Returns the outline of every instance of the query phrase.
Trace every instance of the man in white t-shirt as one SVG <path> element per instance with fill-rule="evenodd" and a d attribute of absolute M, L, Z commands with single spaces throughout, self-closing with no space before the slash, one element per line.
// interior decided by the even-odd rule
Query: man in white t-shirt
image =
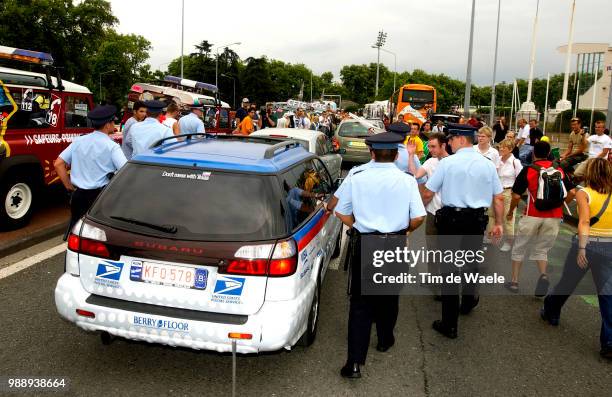
<path fill-rule="evenodd" d="M 531 156 L 532 158 L 533 147 L 530 141 L 530 127 L 525 119 L 519 119 L 518 122 L 519 129 L 517 138 L 518 138 L 517 146 L 519 147 L 519 158 L 523 166 L 529 165 L 532 161 Z"/>
<path fill-rule="evenodd" d="M 605 128 L 605 122 L 601 120 L 595 123 L 595 134 L 588 136 L 587 141 L 589 146 L 588 153 L 588 159 L 579 164 L 574 173 L 574 176 L 579 177 L 583 177 L 586 170 L 586 164 L 589 159 L 600 157 L 606 159 L 612 149 L 612 138 L 609 136 L 604 134 Z"/>

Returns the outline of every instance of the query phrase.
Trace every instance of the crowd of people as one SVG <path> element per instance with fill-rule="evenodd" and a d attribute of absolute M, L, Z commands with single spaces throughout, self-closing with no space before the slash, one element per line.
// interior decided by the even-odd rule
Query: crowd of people
<path fill-rule="evenodd" d="M 364 281 L 356 278 L 367 264 L 360 255 L 363 236 L 404 234 L 414 231 L 424 222 L 427 236 L 445 236 L 437 244 L 453 245 L 451 235 L 458 239 L 454 248 L 476 248 L 494 242 L 502 252 L 510 252 L 509 279 L 503 286 L 510 292 L 518 293 L 521 266 L 526 257 L 536 262 L 539 274 L 534 293 L 535 297 L 545 297 L 540 317 L 554 326 L 559 324 L 561 308 L 590 267 L 598 295 L 602 323 L 600 356 L 612 359 L 612 205 L 608 206 L 612 192 L 611 138 L 605 134 L 605 122 L 595 122 L 595 135 L 589 136 L 582 130 L 580 119 L 571 119 L 570 147 L 558 157 L 553 156 L 549 138 L 539 129 L 537 120 L 519 120 L 519 133 L 510 130 L 502 117 L 490 128 L 473 116 L 466 122 L 454 124 L 406 123 L 401 115 L 387 129 L 387 133 L 374 135 L 366 139 L 372 159 L 369 163 L 353 168 L 327 205 L 351 230 L 350 248 L 351 288 L 347 362 L 340 372 L 343 377 L 358 378 L 366 357 L 371 325 L 376 322 L 379 352 L 387 351 L 394 343 L 393 330 L 397 316 L 398 298 L 364 294 L 354 287 Z M 461 286 L 444 284 L 435 294 L 442 303 L 442 318 L 433 323 L 432 328 L 448 338 L 457 338 L 459 314 L 468 314 L 479 304 L 480 298 L 476 285 L 465 284 Z M 551 291 L 548 276 L 548 254 L 556 242 L 565 209 L 576 197 L 579 227 L 567 256 L 560 282 Z M 428 263 L 429 269 L 444 274 L 479 272 L 477 265 L 460 269 Z M 521 216 L 517 217 L 518 205 L 525 196 L 526 203 Z M 389 197 L 405 197 L 405 200 L 388 200 Z M 420 193 L 419 200 L 414 200 L 415 189 Z M 429 154 L 422 155 L 426 145 Z M 572 172 L 575 165 L 580 172 Z M 388 168 L 393 166 L 399 173 Z M 415 177 L 406 179 L 405 174 Z"/>
<path fill-rule="evenodd" d="M 400 114 L 393 123 L 385 122 L 387 132 L 373 133 L 364 140 L 370 149 L 371 161 L 352 169 L 325 206 L 352 230 L 348 261 L 352 269 L 347 361 L 341 372 L 344 377 L 360 377 L 359 365 L 365 364 L 371 325 L 376 322 L 379 350 L 384 353 L 396 343 L 393 334 L 399 301 L 397 296 L 363 295 L 359 288 L 361 238 L 368 235 L 405 235 L 426 224 L 426 235 L 456 237 L 455 248 L 475 249 L 492 242 L 511 256 L 510 279 L 504 286 L 512 293 L 520 292 L 520 273 L 525 256 L 535 260 L 540 273 L 534 294 L 545 298 L 540 317 L 552 325 L 558 325 L 562 306 L 590 267 L 597 289 L 601 319 L 601 356 L 612 359 L 612 206 L 610 202 L 612 187 L 611 139 L 606 133 L 604 122 L 595 122 L 595 134 L 590 136 L 584 132 L 579 119 L 572 119 L 568 148 L 557 158 L 553 156 L 549 139 L 538 127 L 537 120 L 519 120 L 519 132 L 511 131 L 501 117 L 491 128 L 475 117 L 455 123 L 405 122 Z M 53 166 L 67 190 L 72 191 L 70 228 L 82 217 L 115 172 L 134 156 L 143 153 L 160 140 L 173 140 L 178 135 L 204 133 L 203 106 L 194 104 L 183 117 L 177 105 L 155 100 L 134 103 L 133 116 L 124 124 L 122 147 L 107 136 L 115 132 L 113 106 L 98 106 L 87 114 L 95 131 L 77 139 L 60 154 Z M 260 111 L 245 97 L 235 116 L 235 134 L 247 135 L 260 128 L 295 128 L 331 132 L 350 114 L 342 111 L 307 112 L 302 108 L 280 114 L 270 105 Z M 477 285 L 444 285 L 436 293 L 442 303 L 442 316 L 431 327 L 440 334 L 453 339 L 458 335 L 459 314 L 467 315 L 480 303 Z M 548 253 L 555 243 L 565 207 L 575 196 L 578 209 L 578 230 L 566 259 L 561 280 L 550 292 L 548 275 Z M 444 274 L 454 274 L 460 269 L 432 265 L 431 269 Z M 522 216 L 517 217 L 517 207 L 526 194 L 526 203 Z M 477 273 L 476 265 L 462 268 L 462 273 Z"/>

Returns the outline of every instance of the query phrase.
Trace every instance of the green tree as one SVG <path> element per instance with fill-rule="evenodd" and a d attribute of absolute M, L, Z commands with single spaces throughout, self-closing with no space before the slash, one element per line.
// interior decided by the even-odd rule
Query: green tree
<path fill-rule="evenodd" d="M 62 76 L 67 79 L 82 82 L 91 77 L 91 58 L 96 52 L 106 36 L 106 32 L 111 29 L 117 21 L 116 17 L 112 14 L 110 2 L 101 0 L 84 0 L 75 4 L 72 0 L 3 0 L 0 4 L 0 41 L 2 45 L 51 53 L 54 58 L 56 65 L 62 67 Z"/>

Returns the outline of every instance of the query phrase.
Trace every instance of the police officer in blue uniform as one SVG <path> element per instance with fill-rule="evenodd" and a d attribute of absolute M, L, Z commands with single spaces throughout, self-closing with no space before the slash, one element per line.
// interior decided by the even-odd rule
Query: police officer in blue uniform
<path fill-rule="evenodd" d="M 481 250 L 483 235 L 488 222 L 487 210 L 493 202 L 495 217 L 495 225 L 492 231 L 493 236 L 500 238 L 502 234 L 503 206 L 502 187 L 494 165 L 490 160 L 473 149 L 477 129 L 468 125 L 449 123 L 447 127 L 449 135 L 449 143 L 455 154 L 442 159 L 433 175 L 426 184 L 423 194 L 423 199 L 426 204 L 433 198 L 435 192 L 441 192 L 442 208 L 435 213 L 435 224 L 438 230 L 438 248 L 444 250 Z M 465 274 L 478 273 L 478 265 L 476 261 L 461 267 L 450 264 L 440 264 L 442 276 L 461 275 L 462 283 L 443 283 L 441 287 L 442 297 L 442 319 L 433 323 L 434 330 L 449 338 L 457 338 L 458 313 L 467 314 L 479 303 L 476 283 L 466 283 Z M 459 294 L 462 286 L 462 298 L 460 303 Z"/>
<path fill-rule="evenodd" d="M 115 132 L 114 117 L 117 109 L 112 105 L 95 107 L 87 115 L 95 130 L 89 134 L 78 137 L 61 153 L 54 163 L 55 170 L 66 189 L 72 193 L 70 204 L 71 208 L 71 218 L 66 236 L 73 226 L 87 211 L 102 190 L 110 182 L 109 174 L 113 174 L 123 166 L 127 161 L 125 156 L 119 145 L 108 136 Z M 68 166 L 72 170 L 68 176 Z"/>
<path fill-rule="evenodd" d="M 350 282 L 351 286 L 348 339 L 348 356 L 346 364 L 341 370 L 342 377 L 360 378 L 360 365 L 365 364 L 370 337 L 372 322 L 376 322 L 378 343 L 377 350 L 385 353 L 395 342 L 393 331 L 397 319 L 399 298 L 397 294 L 389 295 L 371 295 L 362 293 L 361 282 L 363 269 L 372 269 L 372 264 L 364 260 L 362 269 L 361 250 L 363 239 L 373 235 L 404 235 L 420 226 L 426 213 L 414 178 L 398 169 L 394 163 L 398 154 L 398 144 L 402 141 L 402 137 L 396 134 L 387 132 L 367 137 L 366 142 L 370 148 L 373 161 L 370 165 L 356 172 L 344 182 L 345 186 L 340 194 L 335 213 L 343 223 L 355 230 L 352 253 Z"/>
<path fill-rule="evenodd" d="M 203 112 L 203 104 L 193 104 L 191 107 L 191 112 L 186 115 L 181 117 L 179 121 L 179 127 L 181 134 L 201 133 L 205 133 L 205 129 L 204 124 L 202 120 Z"/>
<path fill-rule="evenodd" d="M 131 150 L 131 158 L 146 151 L 156 142 L 160 139 L 174 137 L 172 130 L 160 122 L 160 118 L 162 115 L 162 111 L 166 104 L 158 100 L 144 101 L 147 108 L 147 117 L 144 121 L 135 124 L 131 127 L 130 132 L 127 138 L 126 146 Z"/>

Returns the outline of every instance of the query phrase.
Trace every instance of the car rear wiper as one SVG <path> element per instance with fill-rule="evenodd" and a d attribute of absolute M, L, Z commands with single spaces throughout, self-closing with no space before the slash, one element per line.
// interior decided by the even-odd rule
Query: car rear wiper
<path fill-rule="evenodd" d="M 110 216 L 111 220 L 112 219 L 118 220 L 137 225 L 147 227 L 156 230 L 168 233 L 175 234 L 178 230 L 177 226 L 173 225 L 159 225 L 142 221 L 136 219 L 118 216 Z"/>

